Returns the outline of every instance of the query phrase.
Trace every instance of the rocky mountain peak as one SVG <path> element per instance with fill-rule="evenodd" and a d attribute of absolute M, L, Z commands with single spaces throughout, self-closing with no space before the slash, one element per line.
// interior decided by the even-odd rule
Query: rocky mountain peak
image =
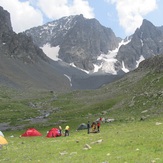
<path fill-rule="evenodd" d="M 135 35 L 136 34 L 141 38 L 145 40 L 146 39 L 150 38 L 155 40 L 156 39 L 158 40 L 156 41 L 162 40 L 162 32 L 159 28 L 155 26 L 149 21 L 145 19 L 144 19 L 141 26 L 140 27 L 140 28 L 135 31 Z"/>
<path fill-rule="evenodd" d="M 76 15 L 74 16 L 64 17 L 58 20 L 53 21 L 46 24 L 45 25 L 33 28 L 26 31 L 25 32 L 27 35 L 32 37 L 34 41 L 39 47 L 43 47 L 44 45 L 48 44 L 52 47 L 60 46 L 59 47 L 59 58 L 65 62 L 69 63 L 73 63 L 75 66 L 87 71 L 94 69 L 94 64 L 97 60 L 97 58 L 101 53 L 106 54 L 111 50 L 115 49 L 118 45 L 120 41 L 120 38 L 117 38 L 112 30 L 103 26 L 95 19 L 87 19 L 82 16 L 84 15 Z"/>
<path fill-rule="evenodd" d="M 146 19 L 143 19 L 142 24 L 140 27 L 142 29 L 146 27 L 152 27 L 153 26 L 154 27 L 153 23 L 152 23 Z"/>
<path fill-rule="evenodd" d="M 120 47 L 117 57 L 117 60 L 125 66 L 129 71 L 133 70 L 138 67 L 138 66 L 141 61 L 156 55 L 163 54 L 163 32 L 160 30 L 161 28 L 155 26 L 150 22 L 147 20 L 143 20 L 142 25 L 137 29 L 133 35 L 132 34 L 131 40 L 127 45 L 123 46 Z"/>
<path fill-rule="evenodd" d="M 28 37 L 25 35 L 21 33 L 17 34 L 13 32 L 10 19 L 10 14 L 1 7 L 0 8 L 0 51 L 0 55 L 5 55 L 9 57 L 21 59 L 24 63 L 31 63 L 38 62 L 40 58 L 41 59 L 45 61 L 48 61 L 48 59 L 41 49 L 39 49 L 35 44 L 34 46 L 32 38 Z"/>
<path fill-rule="evenodd" d="M 10 20 L 10 16 L 9 12 L 5 10 L 0 6 L 0 39 L 2 37 L 3 33 L 8 33 L 12 31 L 11 21 Z"/>
<path fill-rule="evenodd" d="M 15 89 L 24 89 L 22 90 L 29 89 L 51 89 L 57 91 L 65 91 L 70 89 L 69 79 L 52 67 L 54 63 L 47 57 L 39 47 L 34 44 L 32 38 L 22 33 L 16 34 L 12 29 L 10 19 L 10 14 L 1 7 L 0 8 L 0 58 L 1 56 L 0 63 L 0 86 L 4 86 L 11 87 Z"/>

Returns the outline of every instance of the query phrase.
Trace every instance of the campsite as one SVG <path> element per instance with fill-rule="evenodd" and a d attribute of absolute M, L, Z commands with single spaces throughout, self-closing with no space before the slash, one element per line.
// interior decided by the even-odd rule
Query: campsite
<path fill-rule="evenodd" d="M 163 162 L 162 152 L 163 150 L 162 137 L 159 136 L 163 134 L 162 125 L 163 124 L 157 125 L 155 119 L 149 121 L 141 122 L 128 123 L 124 124 L 108 123 L 102 124 L 100 133 L 92 134 L 87 134 L 87 130 L 81 130 L 77 132 L 75 129 L 71 129 L 69 138 L 64 136 L 52 138 L 47 138 L 47 129 L 43 129 L 39 130 L 42 134 L 42 136 L 23 137 L 19 137 L 23 131 L 10 131 L 4 132 L 5 137 L 9 144 L 5 146 L 0 150 L 0 162 L 11 162 L 15 163 L 20 162 L 30 162 L 34 163 L 39 162 L 56 162 L 60 163 L 67 162 L 81 163 L 88 162 L 88 163 L 95 162 L 106 163 L 110 162 L 114 163 L 119 162 L 119 163 L 126 162 L 134 163 L 135 161 L 144 163 L 155 162 L 159 163 Z"/>
<path fill-rule="evenodd" d="M 0 119 L 0 128 L 7 142 L 8 143 L 0 146 L 0 162 L 12 163 L 27 162 L 35 163 L 38 162 L 42 163 L 46 162 L 69 163 L 83 163 L 87 162 L 90 163 L 94 162 L 101 163 L 136 163 L 163 163 L 163 145 L 162 141 L 163 135 L 163 131 L 162 100 L 163 94 L 161 90 L 163 78 L 161 78 L 160 74 L 149 74 L 139 81 L 133 74 L 130 78 L 121 80 L 105 86 L 99 89 L 91 91 L 75 91 L 63 94 L 58 94 L 53 92 L 37 90 L 37 91 L 22 92 L 9 90 L 5 88 L 0 91 L 1 102 L 0 105 L 1 110 Z M 76 131 L 80 124 L 95 121 L 100 117 L 104 117 L 106 119 L 106 123 L 101 123 L 100 132 L 87 134 L 87 129 L 80 130 Z M 47 133 L 53 128 L 57 128 L 61 125 L 64 133 L 64 129 L 68 124 L 70 127 L 70 136 L 61 136 L 48 138 Z M 42 135 L 40 136 L 24 137 L 19 135 L 24 134 L 29 128 L 34 128 Z M 158 80 L 152 80 L 153 76 L 160 79 Z M 143 90 L 147 84 L 146 90 Z M 151 82 L 149 84 L 149 78 Z"/>

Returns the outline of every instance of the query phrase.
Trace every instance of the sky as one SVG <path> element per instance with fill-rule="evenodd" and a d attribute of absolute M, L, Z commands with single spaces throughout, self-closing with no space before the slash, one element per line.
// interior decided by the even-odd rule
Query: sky
<path fill-rule="evenodd" d="M 104 26 L 112 29 L 116 36 L 119 37 L 124 38 L 134 33 L 135 29 L 140 27 L 144 18 L 150 21 L 156 26 L 163 26 L 163 20 L 162 18 L 163 14 L 163 0 L 0 0 L 0 6 L 1 6 L 10 13 L 11 21 L 13 29 L 17 33 L 22 32 L 33 27 L 38 27 L 36 26 L 42 25 L 48 22 L 53 21 L 65 16 L 83 14 L 85 18 L 95 18 Z"/>

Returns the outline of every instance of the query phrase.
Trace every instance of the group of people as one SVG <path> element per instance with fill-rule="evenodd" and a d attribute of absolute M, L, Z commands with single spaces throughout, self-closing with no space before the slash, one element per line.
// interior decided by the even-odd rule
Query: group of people
<path fill-rule="evenodd" d="M 69 136 L 69 133 L 70 127 L 67 125 L 65 128 L 64 136 Z M 58 128 L 59 130 L 61 136 L 62 134 L 62 127 L 60 126 Z"/>
<path fill-rule="evenodd" d="M 100 124 L 102 120 L 102 118 L 99 118 L 99 120 L 95 122 L 92 122 L 91 126 L 89 120 L 87 124 L 87 127 L 88 131 L 87 129 L 89 135 L 90 131 L 91 133 L 95 133 L 100 132 L 100 128 L 101 124 Z M 69 136 L 69 133 L 70 127 L 67 125 L 65 128 L 64 136 Z M 62 127 L 60 126 L 58 127 L 60 134 L 61 136 L 62 134 Z M 90 130 L 91 127 L 91 132 Z"/>
<path fill-rule="evenodd" d="M 95 122 L 92 122 L 91 126 L 89 120 L 87 124 L 88 134 L 91 133 L 89 132 L 94 133 L 100 132 L 100 127 L 101 123 L 100 125 L 101 120 L 99 120 Z M 90 130 L 91 127 L 91 131 Z"/>

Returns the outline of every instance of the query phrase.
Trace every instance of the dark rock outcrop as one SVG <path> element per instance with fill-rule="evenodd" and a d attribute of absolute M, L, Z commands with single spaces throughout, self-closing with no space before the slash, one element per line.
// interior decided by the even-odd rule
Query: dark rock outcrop
<path fill-rule="evenodd" d="M 156 72 L 163 72 L 163 53 L 162 55 L 158 55 L 147 59 L 141 62 L 137 71 L 142 70 L 143 71 L 144 70 L 148 70 Z"/>
<path fill-rule="evenodd" d="M 0 64 L 0 84 L 3 85 L 14 88 L 25 89 L 45 89 L 57 91 L 65 91 L 70 89 L 70 83 L 68 79 L 62 74 L 55 70 L 53 66 L 50 64 L 51 60 L 47 57 L 39 47 L 34 44 L 31 38 L 21 33 L 17 34 L 13 32 L 11 25 L 10 18 L 10 14 L 1 7 L 0 8 L 0 57 L 1 55 Z"/>

